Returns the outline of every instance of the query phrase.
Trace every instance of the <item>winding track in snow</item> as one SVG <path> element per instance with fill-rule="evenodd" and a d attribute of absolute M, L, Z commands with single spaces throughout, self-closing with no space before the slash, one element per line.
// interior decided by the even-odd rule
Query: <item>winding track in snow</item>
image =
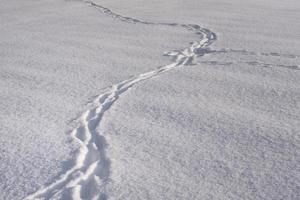
<path fill-rule="evenodd" d="M 209 50 L 209 47 L 217 38 L 216 34 L 207 29 L 195 24 L 161 23 L 140 20 L 135 18 L 125 16 L 118 14 L 107 8 L 90 1 L 84 1 L 90 5 L 98 9 L 107 15 L 125 22 L 135 24 L 142 24 L 156 26 L 170 26 L 183 28 L 192 31 L 200 37 L 199 41 L 191 43 L 191 45 L 185 49 L 172 51 L 164 54 L 171 57 L 173 61 L 171 64 L 157 68 L 153 70 L 136 76 L 118 83 L 107 89 L 104 93 L 97 96 L 94 101 L 92 108 L 83 113 L 80 118 L 80 125 L 72 131 L 71 136 L 80 146 L 79 151 L 74 166 L 62 174 L 58 179 L 25 198 L 26 200 L 39 199 L 107 199 L 105 187 L 109 180 L 110 170 L 110 161 L 106 155 L 106 148 L 107 146 L 106 139 L 103 134 L 97 132 L 97 128 L 100 124 L 103 116 L 120 97 L 124 93 L 137 84 L 141 82 L 155 77 L 174 69 L 192 64 L 195 58 L 207 54 L 230 53 L 237 53 L 243 55 L 279 56 L 292 59 L 299 58 L 300 56 L 296 55 L 272 53 L 260 53 L 244 50 L 223 49 L 216 51 Z M 277 67 L 282 67 L 292 69 L 299 69 L 299 66 L 294 66 L 277 65 Z M 249 62 L 250 65 L 261 65 L 261 63 L 255 62 Z M 223 65 L 229 65 L 232 63 L 219 63 Z M 217 61 L 212 61 L 211 64 L 218 64 Z M 208 64 L 211 62 L 202 62 Z M 267 66 L 265 63 L 263 66 Z"/>
<path fill-rule="evenodd" d="M 91 6 L 100 10 L 105 14 L 126 22 L 136 24 L 143 24 L 157 26 L 165 26 L 180 27 L 192 31 L 200 37 L 200 41 L 194 42 L 187 48 L 170 52 L 165 54 L 171 57 L 173 61 L 171 64 L 157 68 L 153 70 L 136 76 L 116 84 L 97 97 L 94 101 L 93 107 L 82 114 L 79 126 L 72 131 L 71 136 L 80 146 L 79 151 L 74 166 L 62 174 L 58 179 L 25 198 L 26 200 L 37 199 L 107 199 L 105 187 L 109 180 L 110 168 L 110 161 L 106 155 L 106 149 L 107 145 L 105 137 L 100 133 L 96 131 L 105 112 L 119 99 L 121 95 L 136 84 L 149 79 L 153 78 L 176 68 L 189 65 L 193 63 L 194 58 L 205 55 L 209 51 L 208 47 L 217 39 L 216 34 L 209 30 L 194 24 L 159 23 L 144 21 L 130 17 L 123 16 L 114 12 L 107 8 L 90 1 L 85 1 Z"/>

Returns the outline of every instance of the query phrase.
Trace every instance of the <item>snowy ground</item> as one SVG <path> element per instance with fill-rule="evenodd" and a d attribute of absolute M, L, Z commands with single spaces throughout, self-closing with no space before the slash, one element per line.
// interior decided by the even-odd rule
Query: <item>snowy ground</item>
<path fill-rule="evenodd" d="M 300 199 L 300 6 L 300 2 L 295 0 L 242 1 L 238 0 L 153 0 L 149 1 L 94 0 L 92 4 L 74 0 L 32 0 L 22 1 L 0 1 L 0 148 L 0 199 L 202 199 Z"/>

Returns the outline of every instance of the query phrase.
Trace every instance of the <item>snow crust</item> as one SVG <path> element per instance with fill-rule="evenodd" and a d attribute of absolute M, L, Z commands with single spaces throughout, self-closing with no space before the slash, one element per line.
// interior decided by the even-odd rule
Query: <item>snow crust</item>
<path fill-rule="evenodd" d="M 0 3 L 0 147 L 0 199 L 69 199 L 107 199 L 300 199 L 300 185 L 300 81 L 299 77 L 300 53 L 300 2 L 293 0 L 283 1 L 273 0 L 263 1 L 181 0 L 121 1 L 96 0 L 91 2 L 54 0 L 22 1 L 13 0 Z M 101 140 L 92 137 L 101 135 Z M 79 152 L 87 148 L 87 153 Z M 217 34 L 215 38 L 208 34 Z"/>

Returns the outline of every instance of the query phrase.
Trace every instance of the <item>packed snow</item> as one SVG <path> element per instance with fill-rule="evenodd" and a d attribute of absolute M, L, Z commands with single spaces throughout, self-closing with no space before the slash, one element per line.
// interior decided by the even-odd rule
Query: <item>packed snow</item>
<path fill-rule="evenodd" d="M 132 0 L 128 1 L 116 0 L 26 0 L 0 1 L 0 196 L 3 200 L 26 199 L 181 199 L 235 199 L 300 200 L 300 2 L 296 0 L 254 0 L 250 1 L 230 0 Z"/>

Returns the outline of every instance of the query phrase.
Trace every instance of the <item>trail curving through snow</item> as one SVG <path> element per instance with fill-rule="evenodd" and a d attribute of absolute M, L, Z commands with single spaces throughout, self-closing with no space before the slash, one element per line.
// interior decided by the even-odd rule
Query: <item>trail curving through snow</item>
<path fill-rule="evenodd" d="M 192 31 L 200 37 L 199 41 L 190 43 L 192 44 L 185 49 L 172 51 L 164 54 L 170 56 L 173 61 L 171 64 L 160 67 L 153 70 L 123 81 L 114 85 L 102 94 L 98 95 L 94 101 L 92 108 L 83 113 L 81 117 L 79 126 L 72 131 L 71 135 L 74 140 L 80 145 L 78 154 L 74 166 L 62 174 L 58 179 L 25 198 L 26 200 L 39 199 L 99 199 L 103 200 L 107 198 L 105 187 L 109 180 L 110 170 L 110 161 L 106 154 L 106 149 L 107 145 L 105 137 L 101 133 L 97 132 L 97 128 L 101 122 L 103 116 L 120 97 L 124 93 L 137 84 L 141 82 L 155 77 L 174 69 L 192 64 L 194 59 L 210 52 L 209 47 L 217 38 L 215 33 L 207 29 L 195 24 L 159 23 L 144 21 L 130 17 L 120 15 L 103 6 L 98 5 L 91 1 L 86 1 L 89 5 L 98 9 L 107 15 L 128 23 L 139 24 L 143 24 L 155 26 L 165 26 L 180 27 Z"/>

